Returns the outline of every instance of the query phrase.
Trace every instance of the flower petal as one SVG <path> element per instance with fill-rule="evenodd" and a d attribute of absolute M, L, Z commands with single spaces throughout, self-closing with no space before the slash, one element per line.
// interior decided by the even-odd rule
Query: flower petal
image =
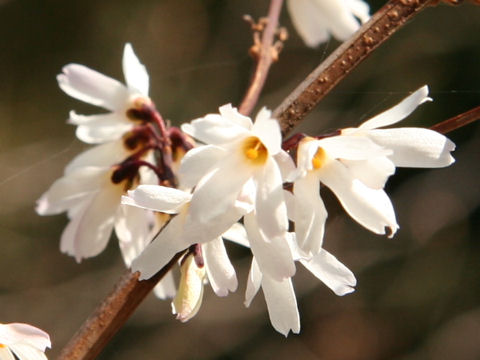
<path fill-rule="evenodd" d="M 225 150 L 219 147 L 212 145 L 207 145 L 194 148 L 187 152 L 182 160 L 179 173 L 181 187 L 192 188 L 197 185 L 201 178 L 207 174 L 226 154 Z"/>
<path fill-rule="evenodd" d="M 287 239 L 287 232 L 283 236 L 279 236 L 267 238 L 262 233 L 259 228 L 254 213 L 245 215 L 244 220 L 245 227 L 247 231 L 251 249 L 263 274 L 268 274 L 275 279 L 282 280 L 295 274 L 295 266 L 290 248 Z"/>
<path fill-rule="evenodd" d="M 452 164 L 455 160 L 450 154 L 455 148 L 455 144 L 443 135 L 432 130 L 419 128 L 396 128 L 394 129 L 388 129 L 372 130 L 367 133 L 369 137 L 378 144 L 393 150 L 393 154 L 388 157 L 399 167 L 418 167 L 423 168 L 444 167 Z"/>
<path fill-rule="evenodd" d="M 336 294 L 340 296 L 353 292 L 356 284 L 356 279 L 353 273 L 330 253 L 323 249 L 319 253 L 309 260 L 301 259 L 300 262 L 314 275 L 332 290 Z"/>
<path fill-rule="evenodd" d="M 31 325 L 23 323 L 11 323 L 7 324 L 0 324 L 0 343 L 9 346 L 16 343 L 21 343 L 26 344 L 32 347 L 41 351 L 45 351 L 45 349 L 51 347 L 50 337 L 46 332 Z"/>
<path fill-rule="evenodd" d="M 238 283 L 234 269 L 230 261 L 223 242 L 222 238 L 216 238 L 211 241 L 206 243 L 202 246 L 203 254 L 205 261 L 205 266 L 209 281 L 215 293 L 219 296 L 227 296 L 229 291 L 233 292 L 237 289 Z"/>
<path fill-rule="evenodd" d="M 5 360 L 16 360 L 16 359 L 13 355 L 9 348 L 5 346 L 0 346 L 0 359 Z"/>
<path fill-rule="evenodd" d="M 222 237 L 227 240 L 228 240 L 245 247 L 250 247 L 250 246 L 245 228 L 242 224 L 237 222 L 232 225 L 226 232 L 222 234 Z"/>
<path fill-rule="evenodd" d="M 47 360 L 47 358 L 45 354 L 41 351 L 28 345 L 20 343 L 16 343 L 11 345 L 10 348 L 15 355 L 19 360 Z M 3 357 L 2 360 L 4 360 Z"/>
<path fill-rule="evenodd" d="M 425 85 L 404 99 L 399 103 L 393 107 L 366 121 L 360 125 L 358 129 L 369 130 L 387 126 L 394 124 L 402 120 L 408 116 L 421 104 L 427 101 L 431 101 L 432 99 L 428 97 L 428 86 Z"/>
<path fill-rule="evenodd" d="M 346 160 L 342 159 L 341 162 L 348 167 L 349 170 L 353 177 L 356 178 L 362 182 L 367 186 L 374 189 L 383 189 L 388 178 L 395 173 L 395 164 L 387 157 L 380 156 L 380 157 L 363 160 Z"/>
<path fill-rule="evenodd" d="M 153 291 L 156 297 L 157 297 L 163 300 L 175 297 L 176 293 L 176 289 L 173 275 L 171 271 L 166 274 L 154 288 Z"/>
<path fill-rule="evenodd" d="M 257 263 L 255 257 L 252 257 L 252 261 L 247 281 L 245 300 L 244 304 L 247 307 L 249 307 L 253 299 L 257 293 L 261 286 L 262 276 L 262 272 L 261 272 Z"/>
<path fill-rule="evenodd" d="M 281 281 L 277 281 L 264 273 L 262 280 L 262 288 L 265 298 L 271 323 L 274 328 L 285 336 L 287 336 L 290 330 L 294 333 L 298 334 L 300 330 L 300 321 L 295 293 L 292 284 L 291 278 L 285 279 Z"/>
<path fill-rule="evenodd" d="M 317 12 L 313 1 L 309 0 L 287 0 L 287 6 L 293 24 L 296 30 L 308 47 L 315 47 L 322 43 L 327 41 L 329 37 L 329 34 L 324 22 L 322 20 L 323 17 L 320 13 L 318 17 L 316 17 Z"/>
<path fill-rule="evenodd" d="M 271 111 L 264 107 L 259 111 L 252 129 L 252 134 L 258 137 L 268 150 L 269 154 L 273 156 L 274 155 L 281 151 L 282 138 L 279 124 L 277 120 L 271 118 Z"/>
<path fill-rule="evenodd" d="M 156 185 L 139 185 L 136 189 L 128 191 L 128 196 L 122 196 L 122 204 L 129 205 L 160 212 L 171 214 L 178 213 L 183 206 L 190 201 L 192 194 L 173 188 Z"/>
<path fill-rule="evenodd" d="M 321 249 L 323 243 L 323 239 L 326 220 L 328 215 L 324 204 L 320 197 L 319 188 L 319 179 L 313 174 L 307 174 L 307 176 L 299 179 L 294 183 L 295 206 L 294 210 L 295 218 L 294 217 L 296 238 L 299 246 L 305 253 L 317 254 Z"/>
<path fill-rule="evenodd" d="M 359 223 L 371 231 L 378 234 L 385 234 L 385 227 L 389 227 L 391 232 L 389 238 L 393 236 L 398 228 L 392 204 L 385 192 L 381 189 L 371 189 L 358 180 L 353 178 L 352 175 L 344 165 L 337 161 L 330 161 L 322 170 L 320 180 L 333 191 L 348 214 Z"/>
<path fill-rule="evenodd" d="M 219 108 L 219 112 L 221 115 L 225 120 L 238 125 L 247 130 L 251 130 L 252 126 L 253 126 L 252 121 L 248 116 L 243 115 L 238 112 L 237 108 L 234 107 L 233 108 L 231 104 L 227 104 L 225 105 L 224 105 Z"/>
<path fill-rule="evenodd" d="M 76 64 L 70 64 L 62 68 L 63 72 L 57 76 L 57 80 L 61 89 L 69 95 L 79 100 L 113 111 L 117 109 L 123 109 L 129 96 L 129 93 L 126 87 L 118 81 L 104 75 L 85 66 Z"/>
<path fill-rule="evenodd" d="M 140 63 L 139 59 L 136 56 L 130 43 L 127 43 L 124 48 L 123 58 L 122 65 L 126 83 L 129 89 L 137 91 L 144 96 L 148 96 L 149 88 L 149 77 L 146 69 L 144 65 Z"/>
<path fill-rule="evenodd" d="M 135 125 L 134 123 L 129 121 L 121 114 L 114 112 L 109 114 L 95 115 L 90 116 L 92 120 L 84 124 L 78 126 L 76 130 L 76 135 L 78 139 L 90 144 L 96 144 L 120 139 L 123 135 L 132 129 Z M 70 114 L 70 120 L 72 120 L 72 111 Z M 82 115 L 75 115 L 77 119 Z"/>

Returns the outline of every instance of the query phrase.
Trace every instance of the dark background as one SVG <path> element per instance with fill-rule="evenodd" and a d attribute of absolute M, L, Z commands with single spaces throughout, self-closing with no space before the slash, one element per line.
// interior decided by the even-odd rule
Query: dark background
<path fill-rule="evenodd" d="M 252 41 L 249 27 L 242 21 L 241 15 L 265 16 L 268 1 L 178 1 L 63 1 L 0 0 L 0 127 L 0 258 L 0 322 L 29 322 L 51 333 L 54 348 L 46 353 L 53 358 L 125 270 L 115 240 L 102 255 L 79 264 L 59 251 L 59 237 L 66 223 L 66 216 L 40 217 L 34 213 L 34 201 L 60 176 L 66 163 L 87 146 L 75 139 L 73 127 L 64 123 L 71 108 L 81 113 L 94 113 L 98 110 L 68 97 L 58 88 L 55 77 L 68 62 L 81 63 L 122 81 L 121 60 L 124 42 L 130 42 L 150 73 L 152 98 L 164 117 L 176 124 L 216 111 L 219 106 L 228 102 L 238 104 L 247 86 L 253 64 L 246 52 Z M 480 254 L 479 237 L 480 129 L 476 123 L 448 135 L 457 143 L 456 163 L 447 169 L 425 170 L 399 169 L 386 188 L 391 195 L 401 228 L 393 240 L 369 233 L 347 217 L 327 192 L 329 216 L 325 246 L 356 273 L 358 281 L 357 292 L 339 298 L 299 266 L 294 280 L 301 315 L 302 331 L 285 339 L 270 326 L 263 296 L 260 292 L 248 310 L 242 306 L 250 257 L 246 251 L 229 246 L 240 283 L 237 293 L 218 299 L 207 286 L 201 311 L 194 319 L 184 325 L 172 317 L 169 304 L 149 296 L 99 359 L 267 359 L 480 359 Z M 480 7 L 467 4 L 457 7 L 443 5 L 424 11 L 365 61 L 325 99 L 301 126 L 315 135 L 339 127 L 354 126 L 394 104 L 424 84 L 429 84 L 434 102 L 423 105 L 402 125 L 427 127 L 480 104 Z M 272 70 L 259 105 L 275 108 L 294 87 L 339 44 L 334 40 L 315 49 L 306 48 L 296 34 L 285 10 L 280 21 L 291 33 L 281 57 Z M 371 1 L 372 10 L 378 9 L 384 1 Z"/>

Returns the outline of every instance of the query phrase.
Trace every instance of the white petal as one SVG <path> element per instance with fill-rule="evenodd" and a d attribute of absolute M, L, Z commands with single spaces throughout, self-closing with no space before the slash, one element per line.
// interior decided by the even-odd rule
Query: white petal
<path fill-rule="evenodd" d="M 322 21 L 323 15 L 316 16 L 317 14 L 316 8 L 313 1 L 309 0 L 287 0 L 287 7 L 289 11 L 292 22 L 296 30 L 302 38 L 307 46 L 311 47 L 315 47 L 328 40 L 329 36 L 325 23 Z"/>
<path fill-rule="evenodd" d="M 95 256 L 105 249 L 110 237 L 114 224 L 115 217 L 120 201 L 122 191 L 121 186 L 110 185 L 96 194 L 92 200 L 87 210 L 83 215 L 80 221 L 74 244 L 76 261 L 80 261 L 83 258 Z"/>
<path fill-rule="evenodd" d="M 203 179 L 201 183 L 197 186 L 191 200 L 190 210 L 192 219 L 198 223 L 207 224 L 211 223 L 213 218 L 217 217 L 233 208 L 236 200 L 243 186 L 251 176 L 254 170 L 252 166 L 245 161 L 245 157 L 240 154 L 234 153 L 217 162 L 216 169 Z"/>
<path fill-rule="evenodd" d="M 294 289 L 290 278 L 279 281 L 277 281 L 265 274 L 262 279 L 262 288 L 265 298 L 271 323 L 274 328 L 285 336 L 287 336 L 290 330 L 294 333 L 298 334 L 300 330 L 300 321 Z"/>
<path fill-rule="evenodd" d="M 294 180 L 296 173 L 296 167 L 294 162 L 291 156 L 285 151 L 282 150 L 273 156 L 281 172 L 281 175 L 284 182 L 291 182 Z"/>
<path fill-rule="evenodd" d="M 251 130 L 252 126 L 253 126 L 252 121 L 248 116 L 243 115 L 238 112 L 237 108 L 234 107 L 233 108 L 231 104 L 227 104 L 220 107 L 219 111 L 221 115 L 224 119 L 224 121 L 228 121 L 238 125 L 247 130 Z"/>
<path fill-rule="evenodd" d="M 154 275 L 168 263 L 173 258 L 176 253 L 185 249 L 194 243 L 197 239 L 191 239 L 191 243 L 184 243 L 182 240 L 182 235 L 185 223 L 186 209 L 183 209 L 178 215 L 172 218 L 159 234 L 145 249 L 132 263 L 132 272 L 139 271 L 141 274 L 139 279 L 141 280 L 148 279 Z"/>
<path fill-rule="evenodd" d="M 37 202 L 36 210 L 39 215 L 50 215 L 59 213 L 64 211 L 78 203 L 78 200 L 82 201 L 84 197 L 90 193 L 99 189 L 104 182 L 108 179 L 109 169 L 93 167 L 84 167 L 73 170 L 68 174 L 54 182 L 47 192 L 46 191 Z"/>
<path fill-rule="evenodd" d="M 5 345 L 10 346 L 15 343 L 21 343 L 26 344 L 32 347 L 41 351 L 45 351 L 45 349 L 51 347 L 50 337 L 46 332 L 31 325 L 23 323 L 10 323 L 8 324 L 0 324 L 0 343 Z"/>
<path fill-rule="evenodd" d="M 202 246 L 203 254 L 205 261 L 205 266 L 209 281 L 215 293 L 219 296 L 227 296 L 229 291 L 233 292 L 237 289 L 238 283 L 234 269 L 230 261 L 223 242 L 222 238 L 218 238 L 206 243 Z"/>
<path fill-rule="evenodd" d="M 320 197 L 319 188 L 320 184 L 318 178 L 312 174 L 307 174 L 307 176 L 297 180 L 294 184 L 295 206 L 294 212 L 295 216 L 295 229 L 296 237 L 299 247 L 304 251 L 308 253 L 315 254 L 319 252 L 322 245 L 326 220 L 328 215 L 323 202 Z"/>
<path fill-rule="evenodd" d="M 262 274 L 256 261 L 255 257 L 252 257 L 252 261 L 247 281 L 245 300 L 244 304 L 247 307 L 249 307 L 253 299 L 257 293 L 260 288 L 262 280 Z"/>
<path fill-rule="evenodd" d="M 115 222 L 115 232 L 119 241 L 119 246 L 125 263 L 128 268 L 130 267 L 132 261 L 139 255 L 153 238 L 149 238 L 150 234 L 150 221 L 145 210 L 136 207 L 121 205 L 119 209 Z"/>
<path fill-rule="evenodd" d="M 382 189 L 373 189 L 369 188 L 359 181 L 353 178 L 344 165 L 337 161 L 332 161 L 322 168 L 321 181 L 332 190 L 337 197 L 348 214 L 359 223 L 371 231 L 380 234 L 385 234 L 385 227 L 389 227 L 391 231 L 390 238 L 394 235 L 399 226 L 396 222 L 394 210 L 390 200 L 386 194 Z"/>
<path fill-rule="evenodd" d="M 256 220 L 255 215 L 251 213 L 244 216 L 244 222 L 250 242 L 251 249 L 263 274 L 268 274 L 275 279 L 282 280 L 285 278 L 293 276 L 295 272 L 295 266 L 290 248 L 287 239 L 287 233 L 282 236 L 267 238 L 261 233 Z"/>
<path fill-rule="evenodd" d="M 300 260 L 303 265 L 314 275 L 332 290 L 336 294 L 340 296 L 353 292 L 356 284 L 356 279 L 353 273 L 330 253 L 323 249 L 322 248 L 321 252 L 309 260 Z"/>
<path fill-rule="evenodd" d="M 241 223 L 234 223 L 226 232 L 222 234 L 222 237 L 228 240 L 238 244 L 245 247 L 250 247 L 250 246 L 245 228 Z"/>
<path fill-rule="evenodd" d="M 149 77 L 145 67 L 143 64 L 141 64 L 134 52 L 130 43 L 127 43 L 124 48 L 123 58 L 122 65 L 126 83 L 129 89 L 138 91 L 141 95 L 148 96 L 149 88 Z"/>
<path fill-rule="evenodd" d="M 74 64 L 70 64 L 62 68 L 63 72 L 57 76 L 57 80 L 61 89 L 69 95 L 79 100 L 113 111 L 117 109 L 123 109 L 128 99 L 129 93 L 126 87 L 118 81 L 113 79 L 82 65 Z"/>
<path fill-rule="evenodd" d="M 206 144 L 221 145 L 219 144 L 229 143 L 238 139 L 238 138 L 246 135 L 248 130 L 236 123 L 230 121 L 218 114 L 209 114 L 204 117 L 194 120 L 181 126 L 182 131 L 200 141 Z"/>
<path fill-rule="evenodd" d="M 128 191 L 128 196 L 122 196 L 122 204 L 134 206 L 155 211 L 172 214 L 178 213 L 183 206 L 190 201 L 192 194 L 173 188 L 156 185 L 139 185 L 136 189 Z"/>
<path fill-rule="evenodd" d="M 329 157 L 338 159 L 361 160 L 389 155 L 393 152 L 389 149 L 383 148 L 368 138 L 363 136 L 351 136 L 345 135 L 343 136 L 335 136 L 315 141 L 310 143 L 316 143 L 318 147 L 322 147 L 327 153 Z"/>
<path fill-rule="evenodd" d="M 4 347 L 0 346 L 0 359 L 3 360 L 16 360 L 12 353 L 8 347 Z"/>
<path fill-rule="evenodd" d="M 125 159 L 128 155 L 128 151 L 123 145 L 121 141 L 115 141 L 107 143 L 101 145 L 95 146 L 79 154 L 66 166 L 65 171 L 66 175 L 70 173 L 75 169 L 83 167 L 109 167 Z"/>
<path fill-rule="evenodd" d="M 83 202 L 70 210 L 69 215 L 70 220 L 65 228 L 62 233 L 60 241 L 60 248 L 61 252 L 68 254 L 66 255 L 76 256 L 75 245 L 76 238 L 80 223 L 84 215 L 91 203 L 95 195 L 95 193 L 85 198 Z"/>
<path fill-rule="evenodd" d="M 424 86 L 419 89 L 404 99 L 398 104 L 376 116 L 368 120 L 359 126 L 359 129 L 368 130 L 383 127 L 394 124 L 402 120 L 408 116 L 421 104 L 427 101 L 431 101 L 432 99 L 428 97 L 428 86 Z"/>
<path fill-rule="evenodd" d="M 348 6 L 354 15 L 361 20 L 362 24 L 368 21 L 370 17 L 369 14 L 370 9 L 368 4 L 362 0 L 347 0 L 347 2 Z"/>
<path fill-rule="evenodd" d="M 189 188 L 196 186 L 200 179 L 208 173 L 216 164 L 219 161 L 224 157 L 226 153 L 224 149 L 213 145 L 207 145 L 201 146 L 192 149 L 186 153 L 182 160 L 179 173 L 180 183 L 182 187 Z"/>
<path fill-rule="evenodd" d="M 16 356 L 19 360 L 47 360 L 46 356 L 43 352 L 25 344 L 18 343 L 10 346 L 10 347 L 12 351 Z M 2 360 L 4 360 L 3 357 Z"/>
<path fill-rule="evenodd" d="M 113 113 L 102 115 L 92 115 L 95 119 L 85 124 L 79 125 L 76 130 L 76 135 L 78 139 L 90 144 L 96 144 L 120 139 L 122 136 L 133 128 L 135 124 L 129 121 L 122 114 Z M 72 119 L 72 115 L 70 115 L 70 119 Z"/>
<path fill-rule="evenodd" d="M 282 138 L 279 124 L 277 120 L 271 118 L 271 112 L 264 107 L 259 111 L 252 129 L 252 134 L 258 137 L 267 149 L 270 155 L 274 155 L 281 151 L 281 146 Z"/>
<path fill-rule="evenodd" d="M 176 293 L 176 289 L 173 275 L 171 271 L 166 274 L 154 288 L 153 291 L 156 297 L 157 297 L 163 300 L 175 297 Z"/>
<path fill-rule="evenodd" d="M 266 237 L 272 237 L 283 236 L 288 229 L 288 221 L 286 205 L 284 200 L 283 183 L 280 171 L 275 161 L 270 156 L 261 171 L 256 174 L 254 179 L 257 186 L 257 190 L 255 208 L 257 221 L 260 228 Z"/>
<path fill-rule="evenodd" d="M 388 157 L 399 167 L 418 167 L 423 168 L 444 167 L 453 163 L 454 159 L 449 153 L 455 149 L 455 144 L 443 135 L 429 129 L 415 128 L 397 128 L 393 129 L 370 130 L 367 135 L 374 141 L 383 146 L 392 149 L 394 153 Z"/>
<path fill-rule="evenodd" d="M 374 189 L 383 189 L 388 178 L 395 173 L 395 165 L 389 158 L 381 156 L 382 157 L 373 158 L 365 160 L 341 160 L 342 163 L 347 166 L 353 177 L 356 178 L 362 182 L 367 186 Z"/>

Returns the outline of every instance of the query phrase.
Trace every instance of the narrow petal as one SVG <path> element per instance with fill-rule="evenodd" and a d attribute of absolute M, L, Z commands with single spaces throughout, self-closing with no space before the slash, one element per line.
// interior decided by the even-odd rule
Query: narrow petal
<path fill-rule="evenodd" d="M 347 2 L 348 6 L 354 15 L 363 23 L 367 22 L 370 18 L 369 14 L 370 8 L 368 4 L 362 0 L 347 0 Z"/>
<path fill-rule="evenodd" d="M 128 151 L 123 145 L 121 141 L 115 141 L 96 146 L 85 151 L 76 156 L 65 168 L 65 173 L 67 174 L 71 173 L 75 169 L 85 167 L 109 167 L 125 159 L 128 155 Z"/>
<path fill-rule="evenodd" d="M 132 272 L 139 271 L 141 274 L 139 278 L 141 280 L 148 279 L 154 275 L 168 263 L 173 258 L 176 253 L 185 249 L 194 243 L 197 239 L 191 239 L 191 243 L 186 243 L 182 242 L 182 234 L 185 223 L 186 209 L 184 209 L 167 224 L 159 234 L 145 249 L 132 263 Z"/>
<path fill-rule="evenodd" d="M 291 156 L 285 151 L 282 150 L 273 156 L 281 172 L 281 175 L 284 182 L 291 182 L 295 179 L 296 171 L 296 167 L 294 162 Z"/>
<path fill-rule="evenodd" d="M 198 185 L 193 194 L 190 207 L 191 218 L 196 222 L 203 224 L 210 224 L 213 218 L 217 217 L 233 208 L 236 200 L 243 186 L 252 175 L 254 169 L 246 162 L 244 157 L 241 154 L 234 153 L 225 157 L 217 163 L 216 169 L 202 179 L 202 182 Z"/>
<path fill-rule="evenodd" d="M 103 118 L 84 125 L 79 125 L 76 130 L 76 134 L 77 138 L 86 143 L 91 144 L 97 144 L 120 139 L 124 134 L 131 130 L 134 126 L 134 122 L 128 122 L 116 113 L 112 113 L 105 115 L 97 115 Z"/>
<path fill-rule="evenodd" d="M 388 157 L 399 167 L 412 167 L 429 168 L 444 167 L 453 163 L 454 159 L 450 154 L 455 148 L 455 144 L 443 135 L 429 129 L 415 128 L 397 128 L 393 129 L 370 130 L 367 135 L 374 141 L 383 146 L 392 149 L 394 153 Z"/>
<path fill-rule="evenodd" d="M 252 129 L 252 133 L 259 138 L 268 150 L 268 151 L 272 156 L 276 154 L 281 151 L 281 146 L 282 138 L 279 124 L 277 120 L 271 118 L 271 112 L 264 107 L 259 111 Z"/>
<path fill-rule="evenodd" d="M 218 114 L 209 114 L 204 117 L 194 120 L 181 126 L 182 131 L 203 143 L 217 145 L 228 143 L 236 140 L 240 137 L 245 136 L 249 131 L 236 123 L 230 121 Z"/>
<path fill-rule="evenodd" d="M 41 197 L 37 202 L 36 210 L 39 215 L 49 215 L 61 213 L 74 205 L 85 196 L 101 187 L 101 186 L 107 179 L 109 168 L 84 167 L 73 170 L 62 178 L 56 180 L 49 189 Z"/>
<path fill-rule="evenodd" d="M 0 359 L 5 360 L 16 360 L 16 359 L 13 355 L 9 348 L 5 346 L 0 346 Z"/>
<path fill-rule="evenodd" d="M 15 343 L 17 344 L 12 344 L 10 347 L 12 351 L 19 360 L 47 360 L 47 358 L 45 354 L 41 351 L 28 345 L 20 343 Z M 2 360 L 4 360 L 3 357 Z"/>
<path fill-rule="evenodd" d="M 262 170 L 255 174 L 255 180 L 257 188 L 255 207 L 257 221 L 261 230 L 268 238 L 272 237 L 283 236 L 288 228 L 288 221 L 286 205 L 284 200 L 283 183 L 280 171 L 276 163 L 272 158 L 268 159 Z"/>
<path fill-rule="evenodd" d="M 230 104 L 227 104 L 220 107 L 219 111 L 221 115 L 225 120 L 238 125 L 247 130 L 251 130 L 253 125 L 251 119 L 247 116 L 240 114 L 237 109 Z"/>
<path fill-rule="evenodd" d="M 120 186 L 115 186 L 111 185 L 98 192 L 92 200 L 88 209 L 83 215 L 80 221 L 75 241 L 75 256 L 78 262 L 83 258 L 95 256 L 105 249 L 110 237 L 114 224 L 115 217 L 120 201 L 122 190 Z"/>
<path fill-rule="evenodd" d="M 392 153 L 392 150 L 380 146 L 367 137 L 361 136 L 348 136 L 335 136 L 316 141 L 317 146 L 322 148 L 327 152 L 329 157 L 337 159 L 360 160 L 379 157 L 388 155 Z"/>
<path fill-rule="evenodd" d="M 71 209 L 69 216 L 70 220 L 65 228 L 62 233 L 60 241 L 60 249 L 62 253 L 65 253 L 70 256 L 76 256 L 75 244 L 76 238 L 82 218 L 90 205 L 92 201 L 95 196 L 95 192 L 86 198 L 82 203 Z"/>
<path fill-rule="evenodd" d="M 51 347 L 50 337 L 46 332 L 31 325 L 23 323 L 11 323 L 7 324 L 0 324 L 0 343 L 10 346 L 11 344 L 18 343 L 28 344 L 30 346 L 41 351 L 45 351 L 45 349 Z"/>
<path fill-rule="evenodd" d="M 234 269 L 230 261 L 223 242 L 222 238 L 218 238 L 206 243 L 202 246 L 203 254 L 205 261 L 205 266 L 209 281 L 215 293 L 219 296 L 227 296 L 229 291 L 233 292 L 237 289 L 238 283 Z"/>
<path fill-rule="evenodd" d="M 256 220 L 255 215 L 251 213 L 246 215 L 244 218 L 244 222 L 250 243 L 251 249 L 263 274 L 268 274 L 275 279 L 280 280 L 293 276 L 295 272 L 295 266 L 290 248 L 286 238 L 288 237 L 286 232 L 283 237 L 279 236 L 275 237 L 267 238 L 261 233 Z"/>
<path fill-rule="evenodd" d="M 190 193 L 173 188 L 156 185 L 139 185 L 136 189 L 128 191 L 128 196 L 122 196 L 122 204 L 128 205 L 160 212 L 171 214 L 178 213 L 183 206 L 189 202 L 192 196 Z"/>
<path fill-rule="evenodd" d="M 262 274 L 256 261 L 255 257 L 252 257 L 252 261 L 247 281 L 245 300 L 244 304 L 247 307 L 249 307 L 253 299 L 257 293 L 261 286 L 262 278 Z"/>
<path fill-rule="evenodd" d="M 330 253 L 323 249 L 318 254 L 309 260 L 302 259 L 300 261 L 307 269 L 327 286 L 336 294 L 340 296 L 353 292 L 356 284 L 356 279 L 353 273 Z"/>
<path fill-rule="evenodd" d="M 149 77 L 145 66 L 141 64 L 134 52 L 132 47 L 130 43 L 127 43 L 124 48 L 123 58 L 122 65 L 126 83 L 129 89 L 132 90 L 137 91 L 144 96 L 148 96 L 149 88 Z"/>
<path fill-rule="evenodd" d="M 173 275 L 171 271 L 166 274 L 154 288 L 153 291 L 156 297 L 157 297 L 163 300 L 175 297 L 176 293 L 176 289 Z"/>
<path fill-rule="evenodd" d="M 369 130 L 388 126 L 396 123 L 402 120 L 408 116 L 421 104 L 427 101 L 431 101 L 432 99 L 428 97 L 428 86 L 424 86 L 419 89 L 407 97 L 398 104 L 376 116 L 368 120 L 359 126 L 359 129 Z"/>
<path fill-rule="evenodd" d="M 371 231 L 378 234 L 385 234 L 385 227 L 390 228 L 390 238 L 394 235 L 399 226 L 396 222 L 395 215 L 391 201 L 382 189 L 371 189 L 358 180 L 353 178 L 351 174 L 345 166 L 337 161 L 331 161 L 322 170 L 321 181 L 332 190 L 337 197 L 348 214 L 359 223 Z"/>
<path fill-rule="evenodd" d="M 250 246 L 245 228 L 241 223 L 234 223 L 226 232 L 222 234 L 222 237 L 227 240 L 228 240 L 245 247 L 250 247 Z"/>
<path fill-rule="evenodd" d="M 57 76 L 57 80 L 61 89 L 69 95 L 79 100 L 113 111 L 117 109 L 123 109 L 128 98 L 129 93 L 126 87 L 118 81 L 113 79 L 82 65 L 74 64 L 70 64 L 62 68 L 63 72 Z"/>
<path fill-rule="evenodd" d="M 262 288 L 265 298 L 271 323 L 275 330 L 286 336 L 287 336 L 290 330 L 297 335 L 300 330 L 300 320 L 295 293 L 292 284 L 291 278 L 285 279 L 281 281 L 277 281 L 264 273 L 262 280 Z"/>
<path fill-rule="evenodd" d="M 359 180 L 367 186 L 373 189 L 383 189 L 388 178 L 395 173 L 395 164 L 387 157 L 380 156 L 380 157 L 363 160 L 341 160 L 342 163 L 347 166 L 353 177 Z"/>
<path fill-rule="evenodd" d="M 294 215 L 296 239 L 300 248 L 307 253 L 315 254 L 319 252 L 322 246 L 326 220 L 328 215 L 324 204 L 320 197 L 319 188 L 319 179 L 312 174 L 307 174 L 307 176 L 297 180 L 294 184 L 295 206 Z"/>
<path fill-rule="evenodd" d="M 325 23 L 322 20 L 323 16 L 316 17 L 317 12 L 313 1 L 309 0 L 287 0 L 287 7 L 289 11 L 292 22 L 296 30 L 308 47 L 315 47 L 328 40 L 329 36 Z"/>
<path fill-rule="evenodd" d="M 201 178 L 207 174 L 226 154 L 225 150 L 217 146 L 211 145 L 206 145 L 194 148 L 187 152 L 182 160 L 179 173 L 180 181 L 181 186 L 185 188 L 192 188 L 197 185 Z"/>
<path fill-rule="evenodd" d="M 150 221 L 146 211 L 142 209 L 130 206 L 121 205 L 116 218 L 114 228 L 119 242 L 119 246 L 125 263 L 128 268 L 130 267 L 132 261 L 141 253 L 153 238 L 149 238 L 150 232 Z"/>

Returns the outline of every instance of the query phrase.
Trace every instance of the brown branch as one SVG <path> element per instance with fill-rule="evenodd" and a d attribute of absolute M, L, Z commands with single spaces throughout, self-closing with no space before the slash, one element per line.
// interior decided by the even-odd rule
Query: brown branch
<path fill-rule="evenodd" d="M 274 60 L 275 49 L 273 44 L 278 25 L 278 20 L 281 10 L 283 4 L 283 0 L 272 0 L 270 6 L 265 29 L 263 30 L 261 44 L 259 51 L 257 65 L 249 87 L 239 107 L 239 112 L 245 115 L 249 115 L 257 102 L 261 91 L 265 83 L 270 67 Z"/>
<path fill-rule="evenodd" d="M 433 126 L 429 128 L 436 131 L 440 133 L 445 134 L 464 126 L 475 121 L 480 120 L 480 105 L 468 111 L 448 119 Z"/>
<path fill-rule="evenodd" d="M 91 315 L 63 349 L 59 355 L 58 360 L 87 360 L 94 359 L 100 353 L 110 340 L 125 323 L 133 312 L 154 287 L 166 274 L 178 260 L 184 252 L 180 252 L 175 255 L 170 262 L 151 278 L 147 280 L 138 281 L 139 273 L 127 271 L 116 284 L 112 292 L 108 295 Z"/>
<path fill-rule="evenodd" d="M 276 109 L 273 115 L 279 121 L 284 136 L 306 116 L 320 101 L 324 97 L 344 78 L 371 53 L 380 45 L 388 39 L 410 19 L 412 18 L 427 6 L 433 4 L 434 0 L 391 0 L 373 15 L 369 22 L 363 25 L 355 35 L 340 46 L 301 83 Z"/>

